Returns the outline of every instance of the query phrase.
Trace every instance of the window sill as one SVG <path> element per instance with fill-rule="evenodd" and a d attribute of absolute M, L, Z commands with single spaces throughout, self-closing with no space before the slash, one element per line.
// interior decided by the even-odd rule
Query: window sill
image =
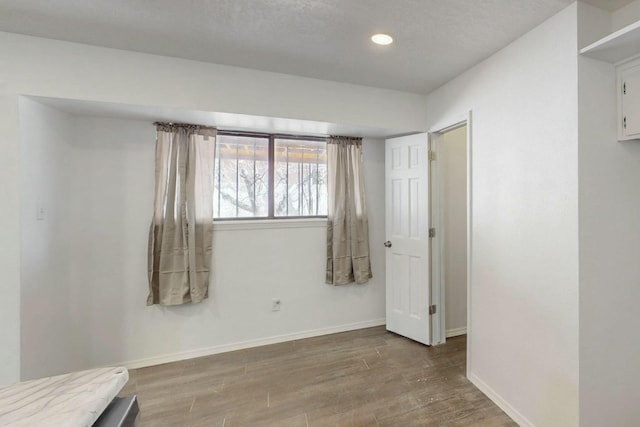
<path fill-rule="evenodd" d="M 286 229 L 291 228 L 325 228 L 327 224 L 327 217 L 323 218 L 304 218 L 282 219 L 270 219 L 248 220 L 214 220 L 214 231 L 252 230 Z"/>

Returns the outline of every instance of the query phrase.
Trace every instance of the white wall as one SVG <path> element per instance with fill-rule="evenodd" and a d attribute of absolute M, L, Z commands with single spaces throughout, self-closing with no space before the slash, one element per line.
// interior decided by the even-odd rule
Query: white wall
<path fill-rule="evenodd" d="M 359 86 L 157 56 L 4 33 L 0 33 L 0 57 L 12 59 L 1 63 L 0 71 L 0 130 L 3 136 L 3 154 L 0 158 L 0 195 L 3 205 L 0 211 L 0 269 L 2 276 L 0 285 L 0 385 L 19 380 L 20 374 L 20 234 L 22 158 L 18 106 L 19 94 L 207 111 L 226 112 L 318 121 L 356 126 L 367 126 L 409 132 L 422 129 L 426 110 L 424 96 Z"/>
<path fill-rule="evenodd" d="M 191 110 L 234 113 L 315 121 L 392 129 L 403 132 L 421 130 L 425 114 L 424 96 L 415 94 L 268 72 L 106 48 L 0 32 L 0 55 L 13 60 L 3 62 L 0 83 L 6 83 L 5 91 L 18 94 L 176 108 Z"/>
<path fill-rule="evenodd" d="M 428 96 L 429 129 L 472 110 L 472 234 L 470 340 L 469 378 L 505 409 L 522 425 L 551 426 L 574 426 L 578 424 L 578 244 L 577 25 L 576 8 L 573 4 L 499 52 Z"/>
<path fill-rule="evenodd" d="M 640 0 L 636 0 L 622 8 L 615 11 L 611 15 L 611 20 L 612 32 L 622 28 L 626 26 L 634 23 L 640 19 Z M 583 6 L 589 7 L 587 4 Z"/>
<path fill-rule="evenodd" d="M 20 137 L 19 124 L 18 97 L 4 92 L 5 86 L 0 73 L 0 132 L 3 136 L 3 153 L 0 157 L 0 198 L 2 205 L 0 212 L 0 267 L 2 274 L 0 281 L 0 344 L 0 385 L 18 381 L 20 377 L 20 290 L 21 206 L 21 180 L 22 182 Z"/>
<path fill-rule="evenodd" d="M 70 116 L 22 97 L 20 104 L 20 112 L 22 136 L 22 155 L 24 166 L 22 171 L 21 276 L 21 378 L 28 379 L 66 372 L 74 365 L 70 330 L 72 325 L 69 301 L 68 261 L 69 241 L 71 229 L 68 216 L 70 149 L 73 133 L 72 121 Z M 40 207 L 44 209 L 44 214 L 39 221 L 36 212 Z"/>
<path fill-rule="evenodd" d="M 322 219 L 288 228 L 248 223 L 215 224 L 213 276 L 209 299 L 200 304 L 177 307 L 146 306 L 148 229 L 153 200 L 155 130 L 151 123 L 116 119 L 76 117 L 70 183 L 66 191 L 70 196 L 68 221 L 73 225 L 68 258 L 71 310 L 74 314 L 76 328 L 69 330 L 69 339 L 78 344 L 74 351 L 75 369 L 133 361 L 137 365 L 180 357 L 225 349 L 250 341 L 281 340 L 294 336 L 384 323 L 384 254 L 382 244 L 384 233 L 384 195 L 376 189 L 383 188 L 384 143 L 378 140 L 366 140 L 364 146 L 365 179 L 370 217 L 370 234 L 374 278 L 367 285 L 335 287 L 324 284 L 326 226 Z M 274 296 L 283 299 L 281 312 L 271 312 L 271 300 Z M 29 323 L 28 328 L 43 328 L 39 324 Z"/>
<path fill-rule="evenodd" d="M 640 422 L 640 335 L 638 335 L 640 290 L 640 196 L 640 141 L 620 143 L 616 141 L 616 99 L 617 89 L 615 69 L 613 65 L 584 57 L 579 57 L 579 129 L 580 301 L 580 424 L 586 427 L 607 425 L 623 427 L 637 426 Z M 580 33 L 593 32 L 593 19 L 602 18 L 598 11 L 586 5 L 580 5 Z"/>
<path fill-rule="evenodd" d="M 640 0 L 636 0 L 613 12 L 609 12 L 581 2 L 579 2 L 580 28 L 578 32 L 579 43 L 579 47 L 582 48 L 612 33 L 640 20 Z"/>
<path fill-rule="evenodd" d="M 445 253 L 443 261 L 444 265 L 445 291 L 445 329 L 448 334 L 465 332 L 467 324 L 467 180 L 466 150 L 467 146 L 467 127 L 463 126 L 446 133 L 438 140 L 437 161 L 441 171 L 439 187 L 442 206 L 442 222 Z"/>

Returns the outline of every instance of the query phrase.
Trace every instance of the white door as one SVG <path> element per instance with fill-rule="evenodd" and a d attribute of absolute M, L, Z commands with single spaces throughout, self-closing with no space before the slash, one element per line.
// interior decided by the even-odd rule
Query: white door
<path fill-rule="evenodd" d="M 386 213 L 386 326 L 388 330 L 428 345 L 431 345 L 431 330 L 429 308 L 431 296 L 429 278 L 429 181 L 428 135 L 424 133 L 386 140 L 385 159 Z"/>

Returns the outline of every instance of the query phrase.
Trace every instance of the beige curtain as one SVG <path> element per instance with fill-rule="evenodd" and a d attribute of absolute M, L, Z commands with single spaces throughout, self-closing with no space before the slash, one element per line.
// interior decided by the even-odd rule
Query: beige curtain
<path fill-rule="evenodd" d="M 364 192 L 364 178 L 362 174 L 362 138 L 330 137 L 327 141 L 328 200 L 327 257 L 326 283 L 336 285 L 342 285 L 354 282 L 361 284 L 366 282 L 372 277 L 369 254 L 368 220 Z"/>
<path fill-rule="evenodd" d="M 174 305 L 199 302 L 208 297 L 209 274 L 212 251 L 213 217 L 213 184 L 216 129 L 197 126 L 156 123 L 157 128 L 154 214 L 149 235 L 148 265 L 149 281 L 149 295 L 146 304 Z"/>

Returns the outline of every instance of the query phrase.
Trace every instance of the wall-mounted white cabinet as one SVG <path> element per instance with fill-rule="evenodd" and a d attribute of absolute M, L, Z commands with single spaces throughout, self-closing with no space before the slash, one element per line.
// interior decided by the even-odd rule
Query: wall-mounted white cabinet
<path fill-rule="evenodd" d="M 617 68 L 619 93 L 618 98 L 618 116 L 619 120 L 618 129 L 618 140 L 622 141 L 640 139 L 640 58 L 621 65 Z"/>
<path fill-rule="evenodd" d="M 619 141 L 640 140 L 640 20 L 599 40 L 580 50 L 580 54 L 599 60 L 616 64 L 618 87 L 618 119 L 617 132 Z"/>

